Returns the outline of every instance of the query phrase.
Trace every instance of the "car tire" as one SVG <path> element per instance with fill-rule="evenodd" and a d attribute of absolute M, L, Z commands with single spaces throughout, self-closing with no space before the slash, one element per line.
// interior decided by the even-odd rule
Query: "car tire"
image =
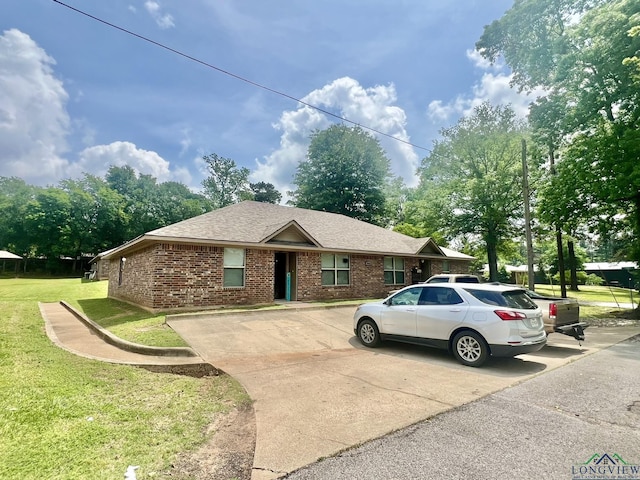
<path fill-rule="evenodd" d="M 470 330 L 465 330 L 457 334 L 454 338 L 452 344 L 452 350 L 455 357 L 458 361 L 464 365 L 474 367 L 478 367 L 484 364 L 489 355 L 489 348 L 482 336 L 475 332 Z"/>
<path fill-rule="evenodd" d="M 359 341 L 365 346 L 373 348 L 379 346 L 381 342 L 380 335 L 377 326 L 373 320 L 369 319 L 363 319 L 358 325 L 357 333 Z"/>

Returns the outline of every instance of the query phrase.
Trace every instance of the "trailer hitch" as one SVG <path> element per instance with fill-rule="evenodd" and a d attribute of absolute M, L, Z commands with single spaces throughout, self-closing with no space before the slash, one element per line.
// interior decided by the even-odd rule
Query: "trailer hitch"
<path fill-rule="evenodd" d="M 585 340 L 585 336 L 584 331 L 589 325 L 583 321 L 578 323 L 572 324 L 555 327 L 555 332 L 570 336 L 574 338 L 578 341 L 580 346 L 582 346 L 580 342 Z"/>

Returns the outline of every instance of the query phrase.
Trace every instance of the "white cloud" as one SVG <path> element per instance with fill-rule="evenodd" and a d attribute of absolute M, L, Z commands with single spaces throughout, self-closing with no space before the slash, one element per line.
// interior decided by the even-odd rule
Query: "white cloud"
<path fill-rule="evenodd" d="M 483 70 L 488 70 L 492 69 L 497 70 L 501 70 L 503 67 L 501 63 L 497 63 L 493 64 L 487 59 L 481 55 L 480 51 L 473 49 L 468 49 L 466 52 L 466 56 L 474 65 L 476 67 Z"/>
<path fill-rule="evenodd" d="M 67 138 L 73 128 L 84 145 L 93 145 L 97 133 L 85 119 L 71 120 L 66 109 L 69 97 L 61 81 L 54 76 L 52 67 L 56 62 L 25 33 L 12 29 L 0 36 L 0 176 L 15 176 L 24 179 L 27 183 L 37 185 L 55 184 L 63 178 L 77 178 L 86 172 L 103 177 L 110 165 L 129 165 L 138 172 L 154 176 L 159 182 L 176 181 L 189 185 L 193 179 L 187 168 L 170 168 L 170 163 L 155 152 L 139 149 L 131 142 L 114 142 L 108 145 L 89 146 L 80 153 L 78 161 L 73 162 L 62 156 L 68 151 Z"/>
<path fill-rule="evenodd" d="M 0 40 L 0 176 L 17 176 L 32 184 L 45 184 L 53 178 L 60 178 L 69 164 L 62 156 L 67 150 L 66 140 L 70 127 L 70 120 L 65 107 L 69 97 L 61 81 L 53 75 L 52 66 L 56 62 L 26 34 L 16 29 L 12 29 L 4 32 Z"/>
<path fill-rule="evenodd" d="M 167 13 L 162 13 L 160 4 L 157 1 L 148 0 L 144 2 L 144 6 L 147 11 L 155 21 L 158 26 L 163 29 L 171 28 L 175 26 L 173 16 Z"/>
<path fill-rule="evenodd" d="M 355 79 L 344 77 L 335 80 L 321 88 L 313 91 L 303 98 L 304 102 L 326 110 L 364 126 L 370 127 L 409 142 L 409 137 L 406 131 L 406 114 L 400 107 L 393 105 L 397 99 L 394 85 L 364 88 Z M 283 112 L 274 128 L 282 131 L 279 148 L 264 158 L 264 161 L 256 160 L 257 166 L 251 177 L 253 181 L 264 181 L 272 183 L 282 192 L 292 189 L 291 183 L 299 162 L 305 159 L 311 133 L 316 129 L 321 130 L 326 128 L 337 120 L 317 110 L 301 104 L 297 109 Z M 416 183 L 415 172 L 420 160 L 411 146 L 383 136 L 378 136 L 381 144 L 390 158 L 394 174 L 402 176 L 408 184 L 412 185 Z"/>
<path fill-rule="evenodd" d="M 182 138 L 180 141 L 181 150 L 180 148 L 179 156 L 182 157 L 185 155 L 192 145 L 191 133 L 189 127 L 181 129 Z"/>
<path fill-rule="evenodd" d="M 521 92 L 510 86 L 512 75 L 506 71 L 505 67 L 499 63 L 492 65 L 484 59 L 475 51 L 467 51 L 467 57 L 478 68 L 485 71 L 480 80 L 473 87 L 470 95 L 459 95 L 455 98 L 447 102 L 436 100 L 430 103 L 427 110 L 427 115 L 434 123 L 453 122 L 459 117 L 471 114 L 473 108 L 484 102 L 489 102 L 493 105 L 505 105 L 510 104 L 519 117 L 524 118 L 528 115 L 529 104 L 538 97 L 545 94 L 545 90 L 537 89 L 529 93 Z"/>
<path fill-rule="evenodd" d="M 187 170 L 182 168 L 172 171 L 169 162 L 161 157 L 158 153 L 138 148 L 135 144 L 129 142 L 117 141 L 110 144 L 93 146 L 85 149 L 79 154 L 80 160 L 73 167 L 77 175 L 83 172 L 91 172 L 96 175 L 104 176 L 110 166 L 123 166 L 128 165 L 138 173 L 147 174 L 156 178 L 158 182 L 173 181 L 178 181 L 189 184 L 191 177 Z"/>

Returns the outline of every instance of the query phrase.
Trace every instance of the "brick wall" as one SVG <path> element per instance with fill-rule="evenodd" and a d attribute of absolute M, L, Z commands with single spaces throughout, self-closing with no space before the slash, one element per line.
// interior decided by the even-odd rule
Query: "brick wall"
<path fill-rule="evenodd" d="M 391 289 L 398 288 L 404 285 L 389 286 L 384 284 L 384 256 L 350 255 L 350 285 L 322 286 L 321 281 L 321 254 L 314 252 L 298 253 L 298 301 L 364 298 L 380 298 L 386 296 Z M 405 285 L 409 285 L 411 278 L 411 261 L 405 261 Z"/>
<path fill-rule="evenodd" d="M 246 249 L 245 287 L 223 287 L 223 263 L 224 247 L 171 244 L 159 244 L 152 247 L 129 254 L 123 270 L 122 283 L 118 285 L 119 269 L 119 259 L 113 260 L 113 266 L 110 270 L 109 296 L 158 310 L 229 305 L 246 305 L 273 302 L 273 286 L 274 258 L 273 251 Z"/>
<path fill-rule="evenodd" d="M 457 274 L 469 274 L 469 261 L 451 260 L 447 260 L 449 268 L 446 272 L 444 269 L 443 260 L 431 260 L 431 275 L 435 275 L 444 273 Z"/>
<path fill-rule="evenodd" d="M 298 301 L 362 298 L 378 298 L 385 297 L 390 291 L 412 283 L 412 270 L 419 267 L 419 258 L 405 258 L 405 282 L 401 285 L 384 285 L 384 256 L 350 255 L 350 286 L 322 286 L 321 281 L 321 254 L 314 252 L 298 253 Z M 457 261 L 449 260 L 449 273 L 469 273 L 469 263 L 465 261 Z M 439 260 L 428 260 L 431 264 L 431 275 L 442 273 L 443 262 Z"/>
<path fill-rule="evenodd" d="M 116 298 L 151 308 L 153 307 L 153 274 L 154 254 L 156 247 L 150 247 L 134 253 L 125 257 L 126 259 L 121 268 L 121 258 L 114 258 L 110 260 L 108 293 L 109 297 Z"/>
<path fill-rule="evenodd" d="M 246 305 L 271 303 L 274 299 L 274 284 L 275 250 L 246 249 L 245 287 L 223 287 L 223 266 L 224 248 L 213 246 L 170 244 L 157 244 L 147 248 L 128 254 L 122 270 L 122 281 L 119 285 L 120 259 L 114 258 L 109 269 L 109 296 L 158 310 L 207 307 L 229 305 Z M 372 255 L 350 255 L 350 285 L 326 286 L 321 285 L 321 254 L 317 252 L 297 252 L 297 300 L 302 301 L 360 298 L 380 298 L 386 296 L 390 290 L 403 285 L 384 285 L 384 257 Z M 411 270 L 419 265 L 418 259 L 405 259 L 405 286 L 412 282 Z M 449 261 L 450 273 L 468 273 L 468 263 Z M 442 272 L 442 261 L 431 261 L 431 274 Z"/>

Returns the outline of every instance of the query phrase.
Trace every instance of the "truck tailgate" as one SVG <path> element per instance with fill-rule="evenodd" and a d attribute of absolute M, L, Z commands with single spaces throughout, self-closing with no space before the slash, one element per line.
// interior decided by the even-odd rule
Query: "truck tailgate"
<path fill-rule="evenodd" d="M 579 304 L 575 301 L 562 299 L 564 300 L 555 300 L 551 303 L 556 303 L 556 315 L 555 326 L 558 326 L 576 323 L 579 322 Z"/>

